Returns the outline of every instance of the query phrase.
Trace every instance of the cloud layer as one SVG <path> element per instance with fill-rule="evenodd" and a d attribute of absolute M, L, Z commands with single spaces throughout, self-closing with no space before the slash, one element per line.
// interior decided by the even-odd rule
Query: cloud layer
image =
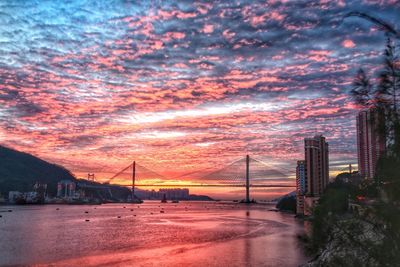
<path fill-rule="evenodd" d="M 357 18 L 341 19 L 349 11 L 363 11 L 384 19 L 394 24 L 399 21 L 400 7 L 397 1 L 213 1 L 213 4 L 197 1 L 143 1 L 142 5 L 126 1 L 70 1 L 64 4 L 57 1 L 2 1 L 0 5 L 0 143 L 25 151 L 66 166 L 79 176 L 91 171 L 105 177 L 135 160 L 163 174 L 174 175 L 201 169 L 221 166 L 249 153 L 272 163 L 294 169 L 295 159 L 303 159 L 303 138 L 323 133 L 330 144 L 332 165 L 337 167 L 356 162 L 355 115 L 357 111 L 348 95 L 353 77 L 360 66 L 370 68 L 379 62 L 385 39 L 384 34 L 368 22 Z"/>

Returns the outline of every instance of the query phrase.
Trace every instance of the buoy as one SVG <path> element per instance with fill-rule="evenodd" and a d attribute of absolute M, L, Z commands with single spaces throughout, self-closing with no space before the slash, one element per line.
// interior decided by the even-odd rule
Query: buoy
<path fill-rule="evenodd" d="M 132 215 L 136 217 L 136 213 L 135 215 Z"/>
<path fill-rule="evenodd" d="M 129 210 L 132 211 L 133 211 L 133 209 Z"/>
<path fill-rule="evenodd" d="M 84 221 L 88 222 L 91 220 L 87 219 Z"/>
<path fill-rule="evenodd" d="M 160 213 L 164 213 L 163 209 L 162 211 L 161 209 Z"/>
<path fill-rule="evenodd" d="M 56 210 L 59 210 L 59 208 L 56 208 Z"/>
<path fill-rule="evenodd" d="M 121 216 L 116 217 L 119 218 L 121 218 Z"/>
<path fill-rule="evenodd" d="M 12 210 L 8 210 L 8 212 L 12 212 Z"/>
<path fill-rule="evenodd" d="M 90 212 L 86 211 L 85 211 L 86 214 Z"/>

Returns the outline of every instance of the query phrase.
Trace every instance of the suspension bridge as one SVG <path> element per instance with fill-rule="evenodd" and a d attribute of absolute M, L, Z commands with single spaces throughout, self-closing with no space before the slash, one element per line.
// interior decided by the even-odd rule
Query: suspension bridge
<path fill-rule="evenodd" d="M 289 178 L 293 175 L 293 170 L 286 169 L 282 167 L 277 167 L 255 158 L 246 155 L 246 157 L 241 158 L 217 170 L 200 170 L 184 174 L 176 177 L 170 178 L 164 176 L 150 169 L 145 167 L 134 161 L 107 180 L 104 184 L 116 184 L 115 182 L 119 180 L 131 180 L 132 184 L 118 184 L 116 185 L 130 187 L 132 191 L 132 196 L 134 198 L 135 188 L 164 187 L 238 187 L 246 189 L 245 198 L 245 203 L 250 203 L 250 188 L 269 188 L 273 187 L 277 188 L 281 187 L 294 188 L 296 187 L 294 179 Z"/>

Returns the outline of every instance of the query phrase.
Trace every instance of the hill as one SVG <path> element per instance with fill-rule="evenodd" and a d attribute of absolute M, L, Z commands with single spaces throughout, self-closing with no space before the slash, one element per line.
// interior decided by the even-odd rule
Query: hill
<path fill-rule="evenodd" d="M 0 193 L 4 195 L 8 195 L 8 192 L 13 190 L 20 191 L 31 191 L 33 185 L 37 182 L 48 183 L 48 193 L 53 196 L 56 194 L 57 182 L 63 179 L 75 180 L 74 175 L 68 170 L 61 166 L 47 162 L 30 154 L 17 151 L 0 145 Z"/>
<path fill-rule="evenodd" d="M 296 193 L 297 192 L 293 191 L 277 199 L 275 199 L 279 202 L 276 204 L 276 208 L 282 211 L 285 211 L 296 212 Z"/>

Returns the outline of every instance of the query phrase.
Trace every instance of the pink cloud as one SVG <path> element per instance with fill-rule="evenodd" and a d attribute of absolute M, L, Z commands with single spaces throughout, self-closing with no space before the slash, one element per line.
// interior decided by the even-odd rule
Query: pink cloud
<path fill-rule="evenodd" d="M 236 35 L 235 32 L 233 32 L 227 29 L 228 30 L 223 31 L 223 35 L 226 39 L 230 40 L 231 39 Z"/>
<path fill-rule="evenodd" d="M 182 39 L 186 37 L 185 33 L 179 32 L 166 32 L 164 36 L 166 41 L 168 42 L 172 40 L 173 39 Z"/>
<path fill-rule="evenodd" d="M 210 33 L 212 33 L 214 30 L 214 26 L 210 24 L 205 24 L 202 31 L 207 34 Z"/>
<path fill-rule="evenodd" d="M 346 48 L 354 48 L 356 46 L 354 42 L 352 41 L 353 40 L 347 39 L 342 42 L 342 46 Z"/>

